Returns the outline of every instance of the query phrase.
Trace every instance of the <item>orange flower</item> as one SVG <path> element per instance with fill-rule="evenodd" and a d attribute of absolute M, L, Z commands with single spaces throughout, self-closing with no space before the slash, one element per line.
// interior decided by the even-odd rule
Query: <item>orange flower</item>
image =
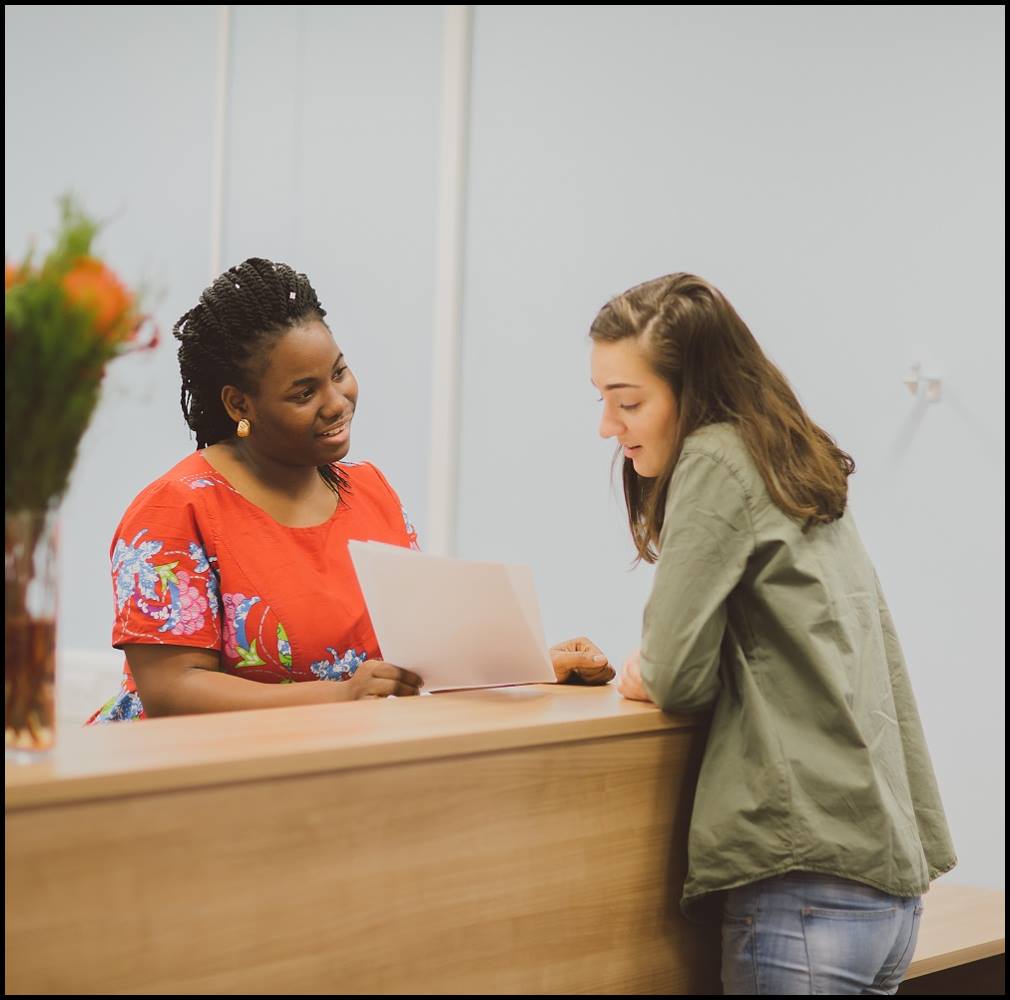
<path fill-rule="evenodd" d="M 14 285 L 19 283 L 25 280 L 25 268 L 23 264 L 16 264 L 5 260 L 5 291 L 10 289 Z"/>
<path fill-rule="evenodd" d="M 131 319 L 133 298 L 114 273 L 96 258 L 86 256 L 80 258 L 62 280 L 62 288 L 65 296 L 71 304 L 91 309 L 96 316 L 95 331 L 98 336 L 115 339 L 126 339 L 132 331 L 123 323 Z"/>

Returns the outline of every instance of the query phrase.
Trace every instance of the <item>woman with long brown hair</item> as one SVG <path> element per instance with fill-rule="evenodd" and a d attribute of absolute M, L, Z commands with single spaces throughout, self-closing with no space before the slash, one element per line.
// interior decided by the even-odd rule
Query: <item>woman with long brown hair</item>
<path fill-rule="evenodd" d="M 902 651 L 877 577 L 847 506 L 847 481 L 855 463 L 806 413 L 785 379 L 720 290 L 695 275 L 678 272 L 637 285 L 607 302 L 591 324 L 592 376 L 604 406 L 599 433 L 620 443 L 630 530 L 639 558 L 657 566 L 644 618 L 641 648 L 626 661 L 619 685 L 625 697 L 653 701 L 667 712 L 711 712 L 711 722 L 693 804 L 681 908 L 689 921 L 721 923 L 723 990 L 735 994 L 895 993 L 914 952 L 922 906 L 930 881 L 957 863 Z"/>

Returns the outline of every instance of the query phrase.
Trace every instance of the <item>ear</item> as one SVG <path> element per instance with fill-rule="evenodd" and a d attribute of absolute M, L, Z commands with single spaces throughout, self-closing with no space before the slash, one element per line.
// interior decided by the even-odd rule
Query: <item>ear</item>
<path fill-rule="evenodd" d="M 221 390 L 221 397 L 222 403 L 230 418 L 236 422 L 240 420 L 251 416 L 251 408 L 248 395 L 233 385 L 224 385 Z"/>

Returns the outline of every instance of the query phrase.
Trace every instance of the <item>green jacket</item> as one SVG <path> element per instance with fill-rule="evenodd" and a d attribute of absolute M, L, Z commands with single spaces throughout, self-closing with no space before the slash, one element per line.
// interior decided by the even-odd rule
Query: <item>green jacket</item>
<path fill-rule="evenodd" d="M 640 662 L 643 685 L 657 705 L 667 712 L 690 713 L 713 709 L 688 835 L 688 869 L 680 904 L 684 916 L 695 924 L 718 920 L 722 890 L 793 870 L 820 872 L 857 880 L 901 897 L 927 892 L 930 880 L 954 867 L 957 861 L 900 644 L 874 568 L 862 544 L 849 509 L 834 523 L 813 527 L 806 533 L 773 503 L 741 436 L 731 423 L 704 426 L 688 437 L 670 484 L 653 587 L 645 612 Z"/>

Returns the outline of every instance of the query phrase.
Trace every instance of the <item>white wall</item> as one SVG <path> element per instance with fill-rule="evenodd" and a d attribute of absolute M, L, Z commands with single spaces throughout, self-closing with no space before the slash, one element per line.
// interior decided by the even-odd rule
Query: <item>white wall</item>
<path fill-rule="evenodd" d="M 589 383 L 587 327 L 607 297 L 635 283 L 677 270 L 695 271 L 720 286 L 795 386 L 811 413 L 857 460 L 851 503 L 899 628 L 960 859 L 955 880 L 1002 885 L 1004 652 L 1003 7 L 516 7 L 480 7 L 475 21 L 470 192 L 466 256 L 460 545 L 463 554 L 530 562 L 538 579 L 550 636 L 587 631 L 618 661 L 636 644 L 649 571 L 623 572 L 631 551 L 623 511 L 607 488 L 611 446 L 597 438 L 598 397 Z M 909 364 L 924 353 L 945 372 L 942 403 L 916 402 L 900 382 Z"/>
<path fill-rule="evenodd" d="M 474 22 L 465 226 L 458 555 L 529 563 L 535 569 L 549 640 L 587 632 L 618 662 L 636 643 L 651 570 L 626 571 L 632 555 L 618 489 L 609 486 L 610 446 L 597 437 L 598 404 L 589 380 L 587 326 L 606 298 L 634 283 L 675 270 L 693 270 L 723 288 L 819 422 L 857 459 L 851 502 L 899 627 L 958 852 L 953 881 L 1002 886 L 1004 645 L 1003 7 L 987 6 L 476 7 Z M 311 276 L 362 379 L 362 408 L 353 457 L 372 457 L 388 472 L 425 535 L 427 468 L 442 8 L 234 7 L 229 63 L 222 246 L 225 265 L 254 254 L 288 260 Z M 121 212 L 102 243 L 131 279 L 153 275 L 167 288 L 159 313 L 165 333 L 209 280 L 218 16 L 214 7 L 6 8 L 6 247 L 12 253 L 54 221 L 54 195 L 72 182 L 99 213 Z M 84 447 L 65 510 L 61 642 L 67 650 L 97 650 L 106 645 L 112 616 L 107 564 L 111 532 L 128 499 L 191 447 L 180 413 L 173 341 L 156 357 L 120 362 Z M 911 398 L 900 380 L 916 358 L 941 367 L 944 399 L 932 405 Z"/>
<path fill-rule="evenodd" d="M 57 219 L 56 195 L 73 185 L 94 214 L 113 217 L 97 245 L 129 282 L 152 279 L 162 294 L 156 312 L 163 340 L 155 355 L 122 359 L 110 368 L 102 402 L 85 437 L 62 516 L 62 589 L 59 627 L 62 716 L 73 725 L 116 692 L 122 656 L 109 648 L 113 605 L 108 548 L 118 519 L 137 492 L 195 447 L 179 406 L 179 375 L 172 326 L 219 271 L 252 255 L 286 261 L 310 277 L 361 386 L 352 458 L 367 458 L 386 471 L 418 526 L 426 521 L 426 502 L 437 128 L 442 8 L 235 7 L 224 49 L 227 87 L 223 136 L 217 129 L 217 80 L 221 65 L 219 8 L 207 5 L 175 7 L 6 7 L 6 250 L 20 256 L 33 235 L 46 250 Z M 214 239 L 215 148 L 220 139 L 224 149 L 221 233 Z"/>

